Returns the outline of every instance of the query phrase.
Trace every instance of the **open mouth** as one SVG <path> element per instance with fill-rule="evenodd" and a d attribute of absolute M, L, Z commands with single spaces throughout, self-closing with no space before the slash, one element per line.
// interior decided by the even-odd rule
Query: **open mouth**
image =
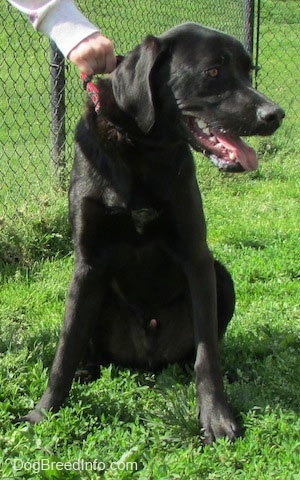
<path fill-rule="evenodd" d="M 223 171 L 234 172 L 240 172 L 245 170 L 252 171 L 258 169 L 258 160 L 257 155 L 254 149 L 248 145 L 238 136 L 210 128 L 208 124 L 201 119 L 193 116 L 184 115 L 184 119 L 191 136 L 190 141 L 191 145 L 195 150 L 200 151 L 208 157 L 216 167 Z"/>

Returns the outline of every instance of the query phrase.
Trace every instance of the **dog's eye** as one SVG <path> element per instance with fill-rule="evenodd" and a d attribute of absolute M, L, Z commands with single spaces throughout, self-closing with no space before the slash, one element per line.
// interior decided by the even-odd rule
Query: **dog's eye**
<path fill-rule="evenodd" d="M 211 68 L 207 70 L 206 69 L 206 73 L 209 77 L 214 78 L 218 77 L 219 73 L 219 68 L 215 67 L 214 67 L 212 68 Z"/>

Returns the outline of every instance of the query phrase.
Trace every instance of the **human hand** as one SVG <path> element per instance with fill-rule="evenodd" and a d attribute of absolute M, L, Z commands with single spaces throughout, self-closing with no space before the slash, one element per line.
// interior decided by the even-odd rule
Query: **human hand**
<path fill-rule="evenodd" d="M 116 58 L 114 52 L 114 47 L 110 39 L 109 39 L 98 32 L 96 32 L 85 39 L 75 47 L 71 51 L 68 56 L 68 59 L 74 63 L 78 67 L 80 71 L 85 73 L 89 76 L 99 73 L 110 73 L 116 68 Z"/>

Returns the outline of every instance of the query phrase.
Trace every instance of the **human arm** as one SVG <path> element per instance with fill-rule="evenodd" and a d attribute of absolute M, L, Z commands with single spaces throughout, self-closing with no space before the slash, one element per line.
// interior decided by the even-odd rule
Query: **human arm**
<path fill-rule="evenodd" d="M 113 45 L 110 39 L 102 35 L 98 27 L 94 26 L 78 9 L 72 0 L 7 0 L 19 10 L 27 15 L 30 21 L 35 29 L 44 33 L 55 42 L 57 46 L 64 56 L 70 59 L 80 70 L 88 74 L 111 72 L 115 68 L 116 62 Z"/>

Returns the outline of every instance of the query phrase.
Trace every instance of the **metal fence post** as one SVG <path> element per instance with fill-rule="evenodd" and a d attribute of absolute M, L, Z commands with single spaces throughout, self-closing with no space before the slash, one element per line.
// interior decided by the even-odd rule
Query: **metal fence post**
<path fill-rule="evenodd" d="M 253 38 L 254 34 L 254 14 L 255 0 L 244 0 L 244 43 L 245 47 L 251 56 L 253 53 L 253 46 L 254 42 Z"/>
<path fill-rule="evenodd" d="M 50 67 L 51 89 L 51 96 L 50 100 L 51 106 L 51 158 L 54 172 L 59 181 L 62 186 L 65 182 L 66 168 L 66 156 L 65 151 L 66 139 L 65 116 L 66 112 L 65 99 L 65 64 L 64 57 L 53 42 L 51 42 L 50 50 Z"/>

